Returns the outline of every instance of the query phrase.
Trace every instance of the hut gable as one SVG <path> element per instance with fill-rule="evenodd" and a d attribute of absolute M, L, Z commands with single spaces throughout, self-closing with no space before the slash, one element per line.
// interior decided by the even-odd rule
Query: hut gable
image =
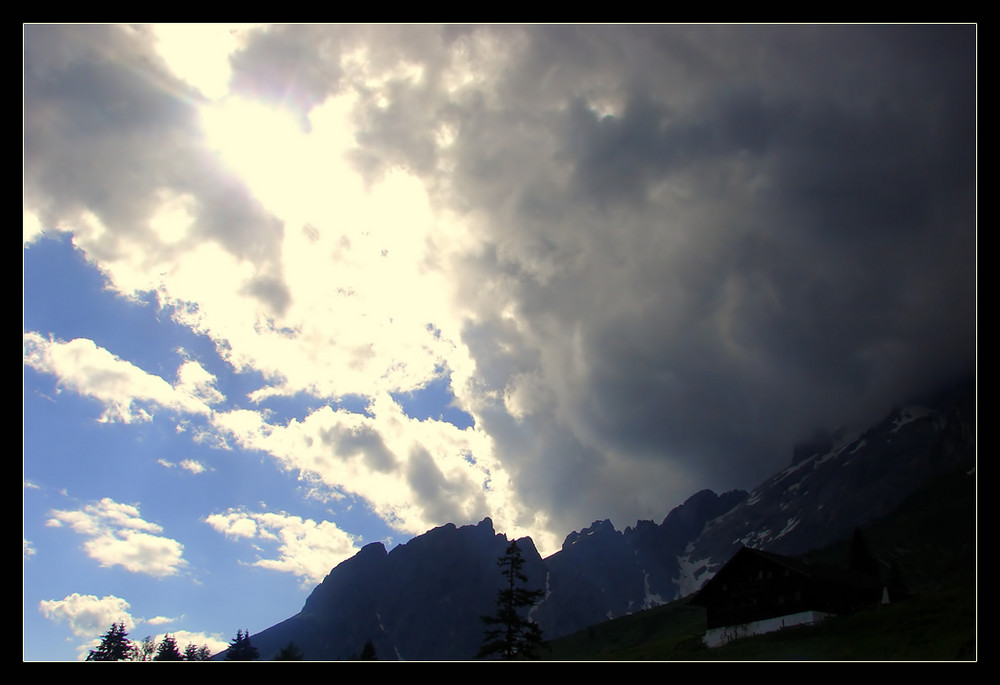
<path fill-rule="evenodd" d="M 716 646 L 740 637 L 818 621 L 831 615 L 847 613 L 863 606 L 878 604 L 882 597 L 882 587 L 878 579 L 830 566 L 805 563 L 799 560 L 744 547 L 701 588 L 692 603 L 706 608 L 707 622 L 706 644 Z"/>

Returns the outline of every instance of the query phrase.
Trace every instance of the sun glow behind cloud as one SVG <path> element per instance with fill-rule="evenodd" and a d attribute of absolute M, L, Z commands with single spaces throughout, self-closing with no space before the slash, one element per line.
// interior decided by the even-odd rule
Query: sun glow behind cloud
<path fill-rule="evenodd" d="M 228 90 L 231 73 L 228 58 L 240 45 L 243 34 L 255 25 L 201 24 L 159 24 L 150 27 L 157 40 L 157 51 L 176 75 L 198 88 L 203 94 L 212 99 L 223 97 Z"/>
<path fill-rule="evenodd" d="M 200 107 L 200 118 L 208 147 L 248 186 L 255 197 L 276 213 L 283 216 L 295 211 L 304 202 L 311 206 L 308 200 L 312 189 L 306 179 L 323 176 L 314 152 L 310 152 L 310 142 L 306 133 L 302 131 L 291 113 L 268 104 L 238 97 L 228 97 Z"/>
<path fill-rule="evenodd" d="M 182 246 L 191 205 L 184 197 L 166 196 L 158 218 L 161 238 L 177 250 L 162 267 L 156 286 L 162 302 L 175 304 L 174 318 L 216 339 L 234 369 L 258 369 L 269 381 L 248 396 L 251 405 L 216 411 L 211 418 L 219 441 L 269 453 L 286 467 L 342 492 L 362 497 L 373 510 L 398 530 L 416 534 L 445 520 L 476 520 L 491 512 L 500 529 L 519 530 L 515 522 L 530 520 L 512 499 L 506 474 L 493 455 L 491 440 L 475 428 L 460 429 L 450 423 L 409 418 L 389 393 L 414 392 L 447 374 L 460 383 L 474 374 L 460 337 L 463 320 L 454 307 L 455 294 L 442 269 L 453 257 L 479 248 L 450 213 L 436 211 L 420 178 L 400 167 L 374 177 L 364 177 L 354 165 L 357 92 L 347 89 L 312 109 L 306 119 L 277 103 L 229 92 L 216 92 L 213 100 L 197 108 L 205 145 L 224 172 L 243 185 L 283 226 L 279 247 L 266 263 L 241 261 L 210 244 Z M 367 397 L 371 414 L 356 414 L 327 406 L 286 424 L 273 424 L 257 406 L 271 398 L 305 392 L 332 405 L 345 396 Z M 380 72 L 362 51 L 343 56 L 342 66 L 363 91 L 389 93 L 394 78 L 420 83 L 424 68 L 413 64 Z M 280 308 L 261 306 L 260 284 L 277 277 L 287 294 Z M 543 550 L 555 544 L 545 533 L 534 532 Z M 136 275 L 140 269 L 122 263 L 123 270 Z"/>

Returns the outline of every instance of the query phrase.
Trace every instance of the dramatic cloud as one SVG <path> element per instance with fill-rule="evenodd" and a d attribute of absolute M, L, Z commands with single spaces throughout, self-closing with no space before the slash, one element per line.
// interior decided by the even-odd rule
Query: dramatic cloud
<path fill-rule="evenodd" d="M 610 516 L 618 527 L 662 516 L 697 488 L 749 488 L 789 460 L 793 443 L 817 429 L 872 420 L 898 401 L 974 369 L 976 314 L 976 29 L 970 26 L 298 26 L 244 27 L 230 35 L 201 83 L 179 58 L 167 33 L 144 26 L 25 27 L 25 243 L 30 251 L 45 232 L 62 231 L 123 297 L 150 292 L 174 320 L 209 338 L 233 371 L 262 379 L 244 398 L 222 393 L 205 367 L 190 361 L 171 385 L 84 339 L 64 343 L 25 333 L 25 363 L 104 403 L 110 420 L 146 419 L 144 403 L 208 418 L 226 444 L 269 454 L 284 467 L 364 500 L 389 524 L 406 533 L 491 515 L 502 531 L 532 534 L 550 552 L 566 532 Z M 446 384 L 471 428 L 408 414 L 404 405 L 434 383 Z M 307 416 L 272 420 L 266 403 L 305 395 L 315 400 Z M 295 534 L 274 566 L 312 579 L 320 566 L 293 560 Z"/>
<path fill-rule="evenodd" d="M 374 512 L 397 529 L 412 534 L 420 533 L 445 521 L 475 521 L 491 514 L 515 530 L 527 530 L 543 521 L 523 509 L 501 464 L 492 457 L 492 444 L 480 430 L 458 428 L 449 422 L 430 419 L 420 420 L 406 416 L 399 404 L 386 394 L 374 398 L 364 414 L 322 407 L 301 421 L 292 420 L 285 425 L 269 424 L 259 412 L 244 410 L 216 414 L 213 422 L 220 432 L 242 447 L 274 456 L 287 469 L 299 472 L 305 481 L 318 480 L 338 493 L 361 497 Z M 551 544 L 542 527 L 539 534 Z"/>

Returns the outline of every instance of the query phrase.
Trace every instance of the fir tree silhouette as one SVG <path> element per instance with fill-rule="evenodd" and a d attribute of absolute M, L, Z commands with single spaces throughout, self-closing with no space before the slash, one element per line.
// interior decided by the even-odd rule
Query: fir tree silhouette
<path fill-rule="evenodd" d="M 516 541 L 511 541 L 504 555 L 496 562 L 502 569 L 504 584 L 497 594 L 497 613 L 493 616 L 480 616 L 485 625 L 483 641 L 477 658 L 499 657 L 503 659 L 538 658 L 538 649 L 546 645 L 540 627 L 526 617 L 526 610 L 533 606 L 544 594 L 542 590 L 528 590 L 522 586 L 529 580 L 522 570 L 524 561 Z"/>

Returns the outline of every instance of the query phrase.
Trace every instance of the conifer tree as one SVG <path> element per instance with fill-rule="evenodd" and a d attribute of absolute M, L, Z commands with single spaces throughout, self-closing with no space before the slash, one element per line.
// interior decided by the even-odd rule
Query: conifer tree
<path fill-rule="evenodd" d="M 90 650 L 86 661 L 116 661 L 129 660 L 134 652 L 123 622 L 113 623 L 109 629 L 102 637 L 101 643 L 96 650 Z"/>
<path fill-rule="evenodd" d="M 304 657 L 301 651 L 293 642 L 290 642 L 280 650 L 274 657 L 273 661 L 300 661 L 304 659 Z"/>
<path fill-rule="evenodd" d="M 378 659 L 374 645 L 372 641 L 368 640 L 365 644 L 363 648 L 361 653 L 360 660 L 378 660 Z"/>
<path fill-rule="evenodd" d="M 157 647 L 156 655 L 152 661 L 182 661 L 183 657 L 177 645 L 175 638 L 167 633 Z"/>
<path fill-rule="evenodd" d="M 865 535 L 859 527 L 856 527 L 853 532 L 849 556 L 849 568 L 854 571 L 864 574 L 876 579 L 880 579 L 880 572 L 879 563 L 876 558 L 872 553 Z"/>
<path fill-rule="evenodd" d="M 522 586 L 528 580 L 522 569 L 524 561 L 516 541 L 512 541 L 503 555 L 496 562 L 502 569 L 504 583 L 497 595 L 497 614 L 493 616 L 480 616 L 485 625 L 483 643 L 477 657 L 481 658 L 498 656 L 503 659 L 538 658 L 537 650 L 545 644 L 540 627 L 526 617 L 526 610 L 533 606 L 544 594 L 542 590 L 529 590 Z"/>
<path fill-rule="evenodd" d="M 239 629 L 235 638 L 229 642 L 229 646 L 226 652 L 225 659 L 229 661 L 251 661 L 259 659 L 258 649 L 251 644 L 249 632 Z"/>
<path fill-rule="evenodd" d="M 186 647 L 183 653 L 183 659 L 186 661 L 207 661 L 211 659 L 211 653 L 207 645 L 198 646 L 193 643 L 189 643 Z"/>

